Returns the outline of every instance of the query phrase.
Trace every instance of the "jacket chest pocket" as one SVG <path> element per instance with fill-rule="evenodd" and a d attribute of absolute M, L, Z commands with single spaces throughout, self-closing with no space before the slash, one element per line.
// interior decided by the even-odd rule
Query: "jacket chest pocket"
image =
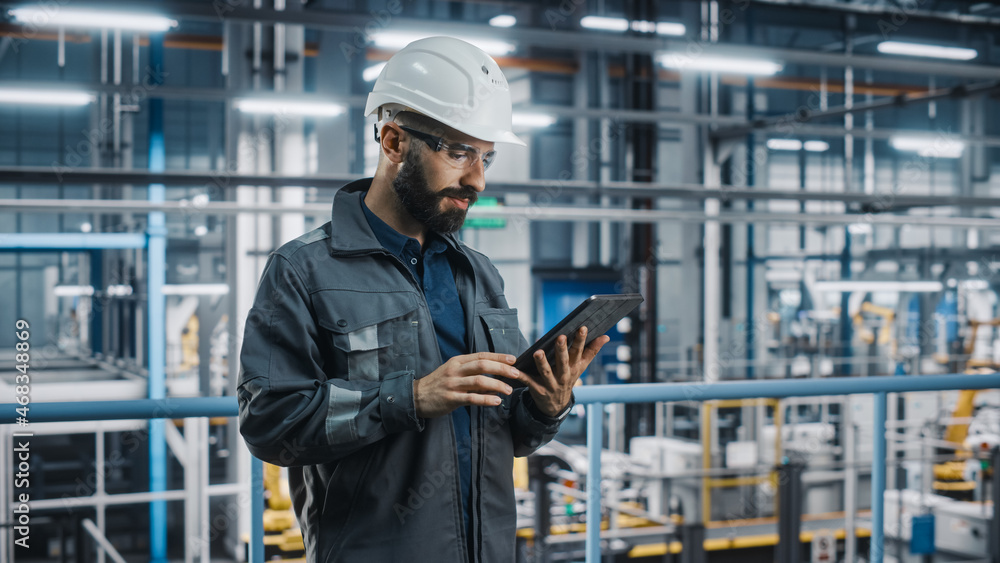
<path fill-rule="evenodd" d="M 332 376 L 353 381 L 379 381 L 390 375 L 405 371 L 415 371 L 418 357 L 418 336 L 417 304 L 412 293 L 372 293 L 348 291 L 327 291 L 317 294 L 317 322 L 325 331 L 330 343 Z"/>
<path fill-rule="evenodd" d="M 482 330 L 490 351 L 500 353 L 518 355 L 521 350 L 521 339 L 517 316 L 517 309 L 507 309 L 485 308 L 476 310 L 480 321 L 478 329 Z"/>

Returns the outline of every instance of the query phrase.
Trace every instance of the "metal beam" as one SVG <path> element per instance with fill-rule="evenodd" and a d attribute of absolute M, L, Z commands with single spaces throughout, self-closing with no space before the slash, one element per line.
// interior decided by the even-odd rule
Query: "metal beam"
<path fill-rule="evenodd" d="M 489 208 L 473 207 L 470 212 L 470 218 L 501 218 L 524 224 L 534 221 L 613 221 L 625 223 L 654 223 L 658 221 L 668 221 L 688 223 L 701 223 L 712 220 L 721 223 L 780 223 L 804 225 L 847 225 L 859 223 L 876 223 L 880 225 L 908 225 L 1000 229 L 1000 217 L 978 217 L 906 215 L 892 215 L 888 213 L 897 202 L 887 199 L 882 213 L 809 214 L 760 212 L 723 212 L 716 215 L 679 210 L 610 208 L 603 207 L 505 206 Z M 127 211 L 146 212 L 157 209 L 176 212 L 210 215 L 233 215 L 242 213 L 279 214 L 302 214 L 320 217 L 329 216 L 330 204 L 311 204 L 303 206 L 271 206 L 243 205 L 231 202 L 219 202 L 197 207 L 177 202 L 155 204 L 139 202 L 93 201 L 81 200 L 77 209 L 87 209 L 95 212 L 118 213 Z M 58 212 L 65 212 L 67 202 L 78 203 L 74 200 L 32 200 L 20 208 Z M 958 198 L 939 198 L 936 205 L 955 205 Z M 18 207 L 16 201 L 0 203 L 0 209 Z M 19 234 L 15 235 L 0 235 L 0 249 L 5 236 L 31 237 L 36 235 Z M 989 205 L 1000 205 L 995 199 Z"/>
<path fill-rule="evenodd" d="M 15 250 L 82 250 L 105 249 L 138 249 L 147 247 L 147 238 L 145 233 L 2 233 L 0 237 L 0 249 Z M 65 206 L 62 211 L 68 211 Z"/>
<path fill-rule="evenodd" d="M 746 124 L 723 128 L 713 135 L 718 138 L 728 138 L 741 137 L 753 131 L 767 131 L 779 128 L 793 128 L 800 124 L 815 120 L 840 117 L 847 115 L 876 110 L 893 108 L 945 99 L 956 99 L 989 94 L 1000 91 L 1000 81 L 990 81 L 938 89 L 920 93 L 902 94 L 892 97 L 885 97 L 867 102 L 858 103 L 820 111 L 815 111 L 804 106 L 789 114 L 751 120 Z"/>
<path fill-rule="evenodd" d="M 766 5 L 784 8 L 797 8 L 805 10 L 824 11 L 843 13 L 850 13 L 875 17 L 902 18 L 904 22 L 912 19 L 944 22 L 965 25 L 996 27 L 1000 27 L 1000 18 L 950 12 L 939 12 L 928 10 L 920 10 L 915 7 L 922 2 L 905 3 L 901 2 L 891 3 L 867 4 L 825 0 L 749 0 L 755 4 Z"/>
<path fill-rule="evenodd" d="M 966 196 L 907 194 L 902 186 L 894 186 L 894 190 L 875 194 L 770 189 L 765 185 L 753 190 L 696 184 L 650 184 L 635 182 L 600 182 L 573 180 L 536 179 L 522 182 L 512 181 L 489 182 L 487 188 L 490 194 L 524 193 L 535 194 L 542 192 L 549 197 L 577 195 L 598 196 L 690 199 L 695 200 L 718 199 L 722 201 L 751 200 L 831 201 L 857 205 L 862 211 L 944 205 L 953 206 L 986 207 L 1000 206 L 1000 196 Z M 6 184 L 106 184 L 110 185 L 160 183 L 172 186 L 203 186 L 211 193 L 247 186 L 264 186 L 278 188 L 293 186 L 339 188 L 356 179 L 357 175 L 329 176 L 289 176 L 180 171 L 164 172 L 77 168 L 57 170 L 47 167 L 0 167 L 0 176 Z M 200 207 L 187 200 L 169 201 L 157 204 L 133 200 L 0 199 L 0 209 L 26 211 L 68 211 L 77 206 L 90 212 L 147 212 L 158 209 L 169 212 L 210 213 L 227 214 L 253 210 L 240 207 L 234 202 L 213 202 Z M 316 212 L 320 203 L 304 206 L 303 212 Z M 917 170 L 928 161 L 915 157 L 913 163 Z M 329 204 L 323 204 L 325 211 L 329 211 Z M 282 209 L 268 208 L 278 212 Z"/>
<path fill-rule="evenodd" d="M 698 55 L 772 59 L 794 64 L 840 67 L 848 66 L 893 72 L 962 77 L 973 79 L 1000 79 L 1000 67 L 962 63 L 937 62 L 888 56 L 873 56 L 742 45 L 711 44 L 692 38 L 684 40 L 576 31 L 562 31 L 540 28 L 492 28 L 476 23 L 433 20 L 434 29 L 438 34 L 471 37 L 482 36 L 486 29 L 491 38 L 514 41 L 521 45 L 571 50 L 658 54 L 662 52 L 688 53 L 696 48 Z M 281 11 L 268 8 L 256 9 L 234 2 L 155 2 L 137 0 L 129 3 L 130 9 L 163 12 L 180 19 L 223 23 L 227 21 L 301 25 L 307 28 L 346 32 L 353 35 L 344 48 L 362 53 L 370 45 L 365 30 L 377 21 L 378 13 L 349 13 L 311 9 L 296 11 Z M 431 20 L 400 17 L 384 9 L 382 17 L 391 18 L 392 28 L 399 31 L 426 29 Z M 0 6 L 15 7 L 17 2 L 0 2 Z"/>

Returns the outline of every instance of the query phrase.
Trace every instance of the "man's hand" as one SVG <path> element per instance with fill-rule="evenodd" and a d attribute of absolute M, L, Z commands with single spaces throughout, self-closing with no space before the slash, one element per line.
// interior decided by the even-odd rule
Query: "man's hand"
<path fill-rule="evenodd" d="M 501 403 L 500 393 L 509 395 L 512 391 L 510 385 L 484 374 L 489 374 L 518 380 L 523 374 L 511 366 L 517 359 L 511 355 L 482 352 L 453 357 L 428 375 L 414 381 L 414 400 L 417 416 L 424 418 L 432 418 L 448 414 L 459 407 L 469 405 L 496 406 Z"/>
<path fill-rule="evenodd" d="M 543 350 L 536 351 L 533 357 L 540 377 L 525 376 L 521 378 L 528 386 L 536 407 L 544 414 L 554 417 L 558 415 L 570 404 L 573 387 L 599 351 L 611 338 L 604 334 L 586 346 L 587 329 L 584 325 L 576 334 L 572 347 L 567 348 L 567 339 L 564 335 L 557 338 L 555 353 L 555 367 L 550 365 Z"/>

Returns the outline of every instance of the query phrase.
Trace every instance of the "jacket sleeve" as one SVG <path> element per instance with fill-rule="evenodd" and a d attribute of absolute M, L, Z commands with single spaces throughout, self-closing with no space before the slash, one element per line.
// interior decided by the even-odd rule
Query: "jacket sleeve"
<path fill-rule="evenodd" d="M 527 456 L 552 440 L 558 432 L 561 424 L 560 420 L 547 416 L 530 407 L 533 402 L 527 387 L 523 387 L 514 390 L 510 397 L 510 413 L 509 424 L 511 432 L 515 456 L 520 457 Z M 518 355 L 528 348 L 528 344 L 523 335 L 518 330 Z M 575 397 L 571 403 L 575 403 Z"/>
<path fill-rule="evenodd" d="M 529 390 L 525 387 L 515 390 L 512 394 L 512 410 L 510 425 L 514 447 L 514 456 L 523 457 L 531 454 L 554 438 L 560 427 L 561 421 L 540 413 L 536 414 L 528 405 L 532 400 Z M 575 404 L 575 398 L 571 398 L 570 408 Z"/>
<path fill-rule="evenodd" d="M 423 429 L 423 422 L 416 414 L 413 397 L 413 371 L 405 371 L 389 374 L 379 381 L 352 381 L 327 375 L 320 344 L 320 333 L 308 292 L 293 264 L 280 254 L 272 254 L 265 269 L 251 310 L 247 319 L 241 353 L 241 366 L 237 389 L 240 430 L 251 453 L 266 462 L 281 466 L 309 465 L 335 461 L 393 433 Z"/>

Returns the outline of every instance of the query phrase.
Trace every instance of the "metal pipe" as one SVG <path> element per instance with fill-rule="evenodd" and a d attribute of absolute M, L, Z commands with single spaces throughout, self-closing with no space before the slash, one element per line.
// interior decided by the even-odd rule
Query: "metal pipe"
<path fill-rule="evenodd" d="M 785 48 L 762 47 L 751 45 L 718 45 L 697 41 L 698 52 L 708 56 L 774 59 L 791 64 L 840 67 L 848 65 L 892 72 L 910 72 L 924 76 L 930 74 L 976 78 L 1000 78 L 1000 68 L 984 65 L 902 59 L 894 57 L 867 55 L 849 55 Z M 171 16 L 184 20 L 209 21 L 213 23 L 232 21 L 277 23 L 301 25 L 309 29 L 325 29 L 353 34 L 371 24 L 371 13 L 348 14 L 334 11 L 312 10 L 281 11 L 256 7 L 260 4 L 255 0 L 253 8 L 231 2 L 221 11 L 212 3 L 189 2 L 175 7 Z M 490 28 L 490 36 L 497 39 L 517 41 L 521 45 L 587 51 L 598 49 L 614 52 L 628 52 L 657 54 L 663 51 L 686 52 L 691 46 L 689 39 L 666 39 L 657 36 L 600 34 L 586 31 L 555 31 L 546 27 L 530 28 L 518 26 L 504 29 Z M 483 35 L 484 25 L 468 22 L 433 20 L 436 32 L 446 35 L 477 37 Z M 393 17 L 393 26 L 402 29 L 427 27 L 428 19 Z M 129 5 L 137 10 L 163 8 L 158 2 L 135 0 Z"/>
<path fill-rule="evenodd" d="M 844 491 L 845 523 L 845 563 L 855 563 L 857 559 L 857 546 L 856 527 L 858 476 L 859 472 L 856 466 L 856 427 L 853 421 L 850 397 L 846 397 L 841 410 L 841 430 L 844 436 L 844 458 L 845 468 Z"/>
<path fill-rule="evenodd" d="M 100 546 L 98 553 L 98 561 L 103 561 L 103 557 L 105 553 L 111 557 L 116 563 L 126 563 L 125 559 L 121 556 L 110 542 L 106 538 L 100 529 L 94 522 L 89 519 L 85 519 L 81 522 L 84 528 Z"/>
<path fill-rule="evenodd" d="M 874 415 L 873 426 L 874 434 L 873 441 L 871 489 L 871 504 L 872 526 L 869 560 L 872 563 L 882 563 L 884 552 L 884 501 L 886 469 L 886 449 L 885 426 L 887 415 L 887 391 L 882 391 L 874 394 Z"/>
<path fill-rule="evenodd" d="M 469 217 L 515 219 L 523 221 L 613 221 L 631 223 L 670 221 L 692 223 L 714 222 L 719 223 L 770 222 L 812 225 L 849 225 L 864 222 L 877 222 L 882 225 L 954 226 L 970 228 L 1000 229 L 1000 218 L 867 214 L 811 214 L 756 212 L 728 212 L 717 215 L 699 214 L 679 210 L 659 209 L 622 209 L 559 207 L 510 207 L 472 208 Z M 117 213 L 125 210 L 144 212 L 158 211 L 219 215 L 232 215 L 241 213 L 278 214 L 302 214 L 320 217 L 329 217 L 330 210 L 328 204 L 309 204 L 301 206 L 278 207 L 230 202 L 216 202 L 196 207 L 185 201 L 157 203 L 96 200 L 0 200 L 0 209 L 18 208 L 26 210 L 64 212 L 69 204 L 78 205 L 80 209 L 88 209 L 98 214 Z M 0 234 L 0 248 L 34 244 L 21 233 Z M 78 239 L 83 244 L 92 244 L 75 234 L 67 235 L 67 245 Z M 63 236 L 59 233 L 52 236 Z"/>
<path fill-rule="evenodd" d="M 603 426 L 604 404 L 600 402 L 595 402 L 587 406 L 587 437 L 588 459 L 586 521 L 586 563 L 601 563 L 601 545 L 600 541 L 601 521 L 601 454 L 603 446 Z"/>
<path fill-rule="evenodd" d="M 251 528 L 251 540 L 249 546 L 249 563 L 264 563 L 263 522 L 264 501 L 263 462 L 251 455 L 251 508 L 250 512 Z"/>
<path fill-rule="evenodd" d="M 166 395 L 165 366 L 165 299 L 162 293 L 162 287 L 165 282 L 166 242 L 167 231 L 164 212 L 155 210 L 148 215 L 147 288 L 148 322 L 148 397 L 153 400 L 163 399 Z M 166 491 L 166 450 L 163 422 L 156 420 L 150 422 L 149 449 L 149 475 L 151 492 Z M 164 172 L 166 158 L 164 137 L 163 100 L 151 99 L 149 103 L 149 169 L 154 172 Z M 150 504 L 150 550 L 153 563 L 165 563 L 167 554 L 167 515 L 165 502 L 157 501 Z M 150 35 L 150 67 L 160 69 L 163 64 L 163 33 Z M 165 199 L 165 186 L 161 184 L 149 184 L 148 198 L 151 204 L 163 203 Z"/>
<path fill-rule="evenodd" d="M 721 399 L 737 399 L 761 397 L 780 398 L 795 396 L 810 396 L 856 394 L 886 392 L 931 391 L 957 389 L 981 389 L 1000 387 L 1000 374 L 969 375 L 965 374 L 938 375 L 898 377 L 890 376 L 824 378 L 826 379 L 729 381 L 713 383 L 675 384 L 586 385 L 575 389 L 574 394 L 578 403 L 585 404 L 595 402 L 609 403 L 618 402 L 703 401 Z"/>
<path fill-rule="evenodd" d="M 868 93 L 869 101 L 855 105 L 852 98 L 854 90 L 853 68 L 849 65 L 845 69 L 845 103 L 842 107 L 816 111 L 805 106 L 800 107 L 793 113 L 763 118 L 758 120 L 748 119 L 747 124 L 719 130 L 717 134 L 718 138 L 725 138 L 744 135 L 753 130 L 766 131 L 777 129 L 787 129 L 810 121 L 842 116 L 846 118 L 862 112 L 867 114 L 875 110 L 896 108 L 917 103 L 932 103 L 937 100 L 960 98 L 990 94 L 1000 90 L 1000 81 L 993 80 L 989 81 L 938 89 L 933 89 L 919 93 L 905 93 L 890 97 L 882 97 L 873 101 Z M 847 129 L 854 124 L 852 118 Z"/>
<path fill-rule="evenodd" d="M 488 183 L 490 194 L 537 193 L 540 186 L 556 189 L 563 195 L 607 195 L 615 197 L 675 198 L 696 200 L 717 199 L 724 201 L 745 200 L 833 201 L 861 206 L 862 210 L 883 211 L 899 208 L 947 205 L 951 206 L 990 207 L 1000 206 L 1000 197 L 986 196 L 908 194 L 904 185 L 896 185 L 880 193 L 874 194 L 791 190 L 760 186 L 753 190 L 722 185 L 718 182 L 695 183 L 647 183 L 623 181 L 601 181 L 532 179 L 525 181 L 501 181 Z M 289 176 L 273 174 L 235 174 L 230 171 L 183 171 L 155 172 L 143 170 L 119 170 L 108 168 L 80 168 L 0 166 L 0 176 L 5 184 L 139 184 L 160 183 L 176 186 L 200 186 L 216 191 L 234 191 L 245 186 L 264 186 L 278 188 L 286 186 L 339 188 L 357 179 L 357 175 L 330 176 Z M 43 203 L 52 200 L 4 199 L 0 203 L 3 207 L 16 208 L 23 201 Z M 928 163 L 928 159 L 916 158 L 911 161 L 916 171 Z M 192 205 L 182 200 L 177 205 Z M 76 204 L 79 200 L 64 200 Z"/>

